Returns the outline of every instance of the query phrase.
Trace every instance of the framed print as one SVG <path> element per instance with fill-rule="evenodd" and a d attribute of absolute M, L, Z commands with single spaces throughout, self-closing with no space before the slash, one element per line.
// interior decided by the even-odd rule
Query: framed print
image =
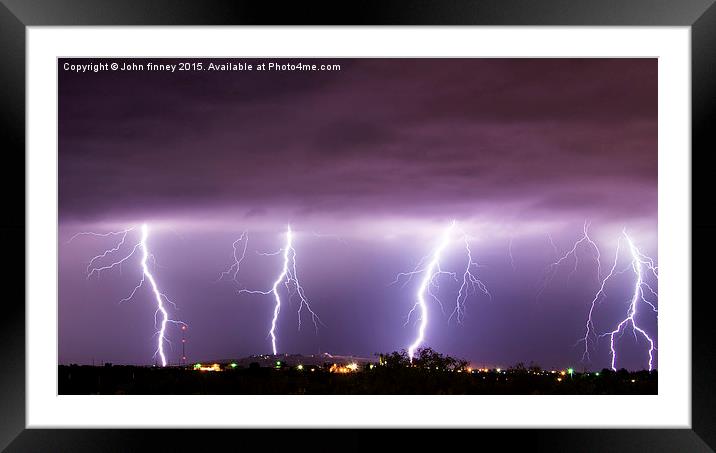
<path fill-rule="evenodd" d="M 5 232 L 12 253 L 24 236 L 24 265 L 8 266 L 8 289 L 24 275 L 24 305 L 9 303 L 2 330 L 5 351 L 3 446 L 12 451 L 166 448 L 171 428 L 197 428 L 178 450 L 210 437 L 218 446 L 237 442 L 232 428 L 333 428 L 325 438 L 358 446 L 367 441 L 366 428 L 481 428 L 480 435 L 503 439 L 500 428 L 520 429 L 510 447 L 548 449 L 564 444 L 587 450 L 713 451 L 713 346 L 707 305 L 691 288 L 707 267 L 691 261 L 692 243 L 709 245 L 710 222 L 698 216 L 692 203 L 709 196 L 704 180 L 693 176 L 709 166 L 692 164 L 714 141 L 706 116 L 713 107 L 716 9 L 707 1 L 675 5 L 629 2 L 615 9 L 587 2 L 572 5 L 464 2 L 448 7 L 431 2 L 369 2 L 353 13 L 317 4 L 276 8 L 249 2 L 142 6 L 127 1 L 90 9 L 76 2 L 8 2 L 2 6 L 4 117 L 9 168 L 25 168 L 25 202 L 11 201 Z M 412 431 L 396 433 L 402 444 L 419 446 L 422 441 Z M 311 442 L 316 433 L 291 431 L 292 442 Z M 245 431 L 237 436 L 259 440 L 266 432 Z M 9 195 L 20 185 L 6 178 Z"/>

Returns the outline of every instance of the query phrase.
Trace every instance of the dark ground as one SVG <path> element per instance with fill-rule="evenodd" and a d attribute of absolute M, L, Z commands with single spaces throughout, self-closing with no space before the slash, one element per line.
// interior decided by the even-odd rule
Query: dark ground
<path fill-rule="evenodd" d="M 657 394 L 658 372 L 635 372 L 602 370 L 599 375 L 576 373 L 571 377 L 545 371 L 538 373 L 512 369 L 503 371 L 473 372 L 438 371 L 410 368 L 397 369 L 377 366 L 371 369 L 343 374 L 333 373 L 317 368 L 312 373 L 309 369 L 238 368 L 217 372 L 199 371 L 188 368 L 164 368 L 125 366 L 62 366 L 58 368 L 59 394 Z"/>

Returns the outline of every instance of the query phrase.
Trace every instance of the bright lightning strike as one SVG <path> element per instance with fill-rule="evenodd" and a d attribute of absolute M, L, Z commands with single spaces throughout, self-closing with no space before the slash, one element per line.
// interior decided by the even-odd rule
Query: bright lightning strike
<path fill-rule="evenodd" d="M 434 285 L 434 281 L 437 276 L 442 273 L 439 266 L 441 252 L 447 247 L 450 240 L 451 233 L 455 225 L 455 221 L 453 221 L 443 234 L 438 244 L 434 250 L 431 259 L 427 265 L 424 276 L 417 293 L 417 301 L 411 312 L 419 306 L 421 312 L 418 336 L 413 343 L 409 346 L 408 353 L 411 363 L 416 349 L 423 342 L 425 331 L 428 321 L 428 313 L 425 299 L 426 295 L 430 291 L 430 287 Z"/>
<path fill-rule="evenodd" d="M 422 258 L 413 271 L 400 273 L 396 277 L 394 284 L 403 276 L 407 276 L 409 281 L 416 274 L 424 274 L 416 295 L 416 302 L 408 313 L 406 324 L 410 321 L 411 316 L 418 309 L 420 313 L 419 320 L 418 335 L 408 349 L 409 357 L 412 363 L 415 352 L 424 340 L 426 330 L 428 323 L 427 297 L 433 298 L 443 308 L 442 303 L 435 293 L 439 288 L 438 280 L 441 275 L 448 275 L 457 281 L 456 273 L 443 270 L 440 264 L 443 253 L 450 243 L 457 222 L 453 221 L 444 231 L 430 256 Z M 463 234 L 467 258 L 467 263 L 463 273 L 462 283 L 458 291 L 455 308 L 449 318 L 455 316 L 458 322 L 462 321 L 464 315 L 465 303 L 471 289 L 475 293 L 480 291 L 491 297 L 485 285 L 474 274 L 472 269 L 479 265 L 474 261 L 467 236 Z"/>
<path fill-rule="evenodd" d="M 149 233 L 149 228 L 147 224 L 143 224 L 141 228 L 141 238 L 126 254 L 105 265 L 100 264 L 104 258 L 115 255 L 121 250 L 127 239 L 128 234 L 133 231 L 133 227 L 121 231 L 105 233 L 82 232 L 73 236 L 68 243 L 81 236 L 107 237 L 119 236 L 120 240 L 115 246 L 92 258 L 87 267 L 87 279 L 96 274 L 99 278 L 101 271 L 117 268 L 121 269 L 122 264 L 126 262 L 141 248 L 142 254 L 140 263 L 142 270 L 142 277 L 129 296 L 123 298 L 120 302 L 130 301 L 145 282 L 149 281 L 157 307 L 154 315 L 157 339 L 157 347 L 154 357 L 159 356 L 162 366 L 168 365 L 164 348 L 164 343 L 169 341 L 166 337 L 166 328 L 169 323 L 187 325 L 183 322 L 170 319 L 164 302 L 176 306 L 165 294 L 160 291 L 157 283 L 149 268 L 148 261 L 152 260 L 156 263 L 154 257 L 150 252 L 147 244 Z M 157 315 L 161 315 L 161 320 L 157 328 Z"/>
<path fill-rule="evenodd" d="M 648 270 L 654 277 L 658 279 L 658 267 L 654 266 L 654 261 L 649 257 L 640 252 L 624 229 L 623 235 L 628 245 L 631 257 L 631 267 L 635 273 L 636 279 L 633 292 L 626 317 L 619 323 L 613 331 L 603 334 L 610 337 L 611 363 L 611 368 L 616 372 L 616 366 L 617 356 L 615 346 L 615 336 L 626 329 L 631 326 L 636 339 L 637 332 L 643 336 L 649 344 L 649 348 L 648 353 L 649 357 L 648 366 L 651 372 L 653 368 L 653 355 L 655 348 L 654 340 L 637 323 L 636 318 L 639 302 L 643 302 L 650 306 L 653 311 L 658 313 L 655 303 L 646 299 L 644 289 L 646 288 L 652 296 L 658 297 L 658 294 L 644 280 L 644 273 Z"/>
<path fill-rule="evenodd" d="M 299 299 L 298 318 L 298 328 L 301 329 L 301 316 L 304 309 L 310 313 L 316 332 L 318 332 L 318 323 L 322 323 L 319 317 L 312 309 L 298 278 L 296 260 L 296 251 L 293 245 L 293 233 L 289 224 L 286 234 L 286 241 L 284 247 L 276 253 L 265 253 L 261 255 L 269 256 L 282 254 L 283 260 L 283 265 L 281 271 L 274 282 L 270 290 L 264 291 L 241 289 L 240 293 L 258 294 L 267 295 L 272 294 L 275 300 L 273 315 L 269 332 L 271 339 L 273 355 L 277 354 L 277 323 L 282 303 L 279 288 L 282 282 L 289 292 L 289 300 L 293 295 L 297 295 Z"/>

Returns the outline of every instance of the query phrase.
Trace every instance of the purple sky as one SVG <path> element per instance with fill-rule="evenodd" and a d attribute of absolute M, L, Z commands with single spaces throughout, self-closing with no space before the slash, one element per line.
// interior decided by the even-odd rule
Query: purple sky
<path fill-rule="evenodd" d="M 606 270 L 612 264 L 618 234 L 625 226 L 641 250 L 656 259 L 657 205 L 657 59 L 304 59 L 300 62 L 340 63 L 337 72 L 123 72 L 75 73 L 59 69 L 60 362 L 153 363 L 153 303 L 147 289 L 129 303 L 118 304 L 140 277 L 138 258 L 88 281 L 84 275 L 89 258 L 115 245 L 112 240 L 84 237 L 65 243 L 75 232 L 90 230 L 104 232 L 146 222 L 152 227 L 149 245 L 157 260 L 156 277 L 161 287 L 178 305 L 172 316 L 189 323 L 189 360 L 203 360 L 271 352 L 267 334 L 272 308 L 271 298 L 237 294 L 235 285 L 212 282 L 231 262 L 231 244 L 244 229 L 250 232 L 249 250 L 239 278 L 245 287 L 267 289 L 280 271 L 281 259 L 254 253 L 280 249 L 286 222 L 295 228 L 298 266 L 306 293 L 326 326 L 316 335 L 309 323 L 297 331 L 295 306 L 286 305 L 278 324 L 280 352 L 327 352 L 362 355 L 405 348 L 412 341 L 418 326 L 403 323 L 414 299 L 419 277 L 404 287 L 389 284 L 398 272 L 411 270 L 431 249 L 443 229 L 452 218 L 471 236 L 474 256 L 483 266 L 478 271 L 494 298 L 470 297 L 463 325 L 449 324 L 434 302 L 425 344 L 479 364 L 508 366 L 518 361 L 579 368 L 585 316 L 598 285 L 595 260 L 589 248 L 578 248 L 579 265 L 573 274 L 574 260 L 566 261 L 537 300 L 547 266 L 558 257 L 547 239 L 549 233 L 562 254 L 571 248 L 588 218 Z M 598 332 L 611 330 L 626 312 L 635 276 L 627 271 L 612 282 L 595 318 Z M 642 369 L 646 364 L 644 344 L 629 333 L 621 339 L 622 366 Z M 446 252 L 444 266 L 457 272 L 464 263 L 464 250 L 457 240 Z M 609 345 L 603 338 L 586 367 L 601 368 L 609 365 Z M 459 287 L 448 279 L 441 285 L 440 293 L 447 310 Z M 646 312 L 637 319 L 657 338 L 655 316 Z M 168 331 L 176 347 L 169 359 L 178 360 L 179 331 Z M 619 268 L 629 263 L 624 253 Z M 510 240 L 515 266 L 509 259 Z"/>

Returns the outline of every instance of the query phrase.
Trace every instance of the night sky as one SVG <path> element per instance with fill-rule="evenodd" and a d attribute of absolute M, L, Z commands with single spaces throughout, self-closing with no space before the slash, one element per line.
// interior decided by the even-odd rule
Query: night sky
<path fill-rule="evenodd" d="M 138 254 L 118 268 L 85 279 L 89 259 L 116 245 L 117 239 L 83 236 L 67 242 L 78 231 L 108 232 L 146 223 L 150 226 L 149 246 L 156 259 L 155 276 L 160 287 L 178 306 L 169 308 L 173 317 L 189 324 L 187 354 L 190 362 L 271 353 L 267 335 L 274 303 L 270 296 L 236 294 L 239 288 L 268 290 L 280 271 L 282 257 L 257 255 L 282 248 L 287 222 L 294 228 L 297 268 L 307 297 L 325 325 L 316 333 L 305 317 L 302 330 L 297 329 L 296 301 L 284 304 L 278 324 L 278 351 L 305 354 L 324 352 L 364 356 L 406 348 L 417 334 L 415 319 L 404 326 L 421 278 L 391 286 L 397 273 L 411 270 L 432 248 L 452 218 L 471 238 L 472 255 L 482 266 L 476 271 L 493 296 L 471 295 L 463 324 L 447 321 L 460 284 L 441 278 L 439 292 L 446 314 L 432 301 L 425 345 L 480 365 L 501 366 L 533 361 L 543 366 L 600 369 L 610 364 L 608 337 L 595 344 L 591 362 L 581 363 L 586 315 L 599 283 L 594 251 L 585 245 L 565 261 L 540 293 L 551 263 L 572 248 L 587 220 L 602 257 L 602 278 L 612 265 L 618 237 L 624 227 L 641 251 L 657 259 L 657 59 L 387 59 L 287 60 L 292 62 L 341 64 L 341 71 L 103 72 L 77 73 L 61 69 L 64 62 L 83 63 L 112 60 L 59 60 L 59 363 L 154 363 L 154 302 L 148 289 L 143 287 L 131 301 L 120 303 L 142 277 Z M 636 275 L 626 270 L 609 283 L 607 295 L 594 312 L 597 332 L 611 331 L 627 312 Z M 628 330 L 618 343 L 621 367 L 644 369 L 647 363 L 646 343 Z M 238 284 L 215 280 L 232 262 L 232 243 L 245 230 L 250 237 Z M 458 236 L 445 251 L 443 268 L 461 273 L 467 256 Z M 179 329 L 169 327 L 169 361 L 178 362 L 181 350 Z M 657 340 L 656 317 L 641 306 L 637 321 Z M 629 265 L 629 253 L 621 253 L 618 271 Z M 140 59 L 135 62 L 177 63 L 181 60 Z M 132 232 L 119 256 L 139 237 Z M 244 59 L 231 61 L 256 64 L 275 60 Z"/>

